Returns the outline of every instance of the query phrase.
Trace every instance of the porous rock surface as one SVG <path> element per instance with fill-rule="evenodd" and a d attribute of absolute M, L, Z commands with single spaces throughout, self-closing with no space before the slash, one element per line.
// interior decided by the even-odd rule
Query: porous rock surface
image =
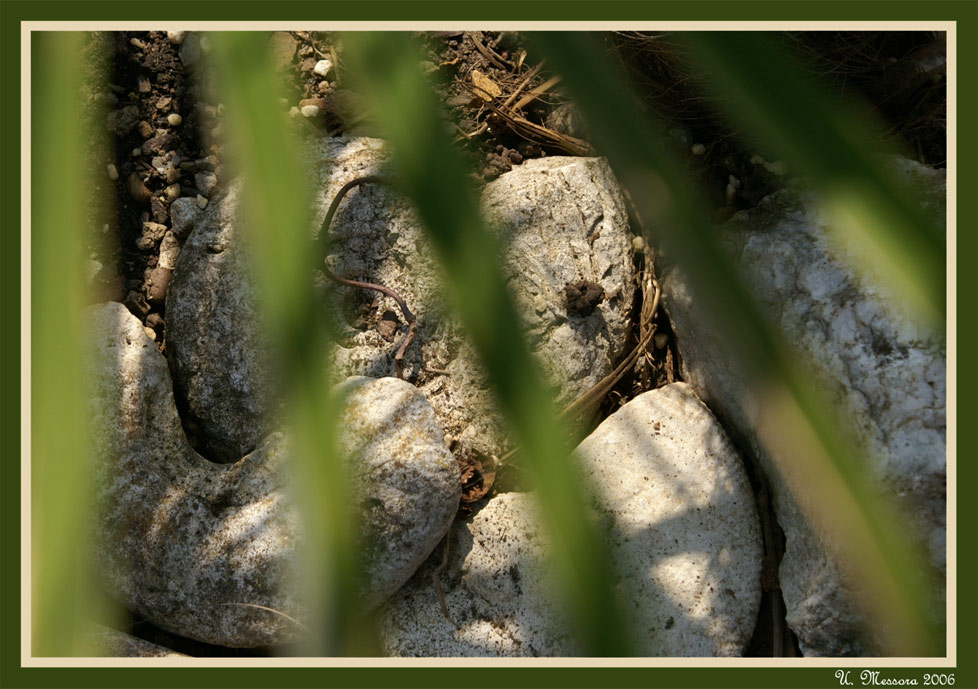
<path fill-rule="evenodd" d="M 675 384 L 639 395 L 602 423 L 574 452 L 594 492 L 595 507 L 621 579 L 619 589 L 639 656 L 741 656 L 753 632 L 760 601 L 761 542 L 753 495 L 740 459 L 712 414 L 685 384 Z M 443 555 L 436 551 L 410 582 L 382 608 L 381 637 L 386 654 L 398 656 L 580 656 L 548 574 L 547 540 L 531 493 L 503 493 L 491 499 L 469 522 L 454 525 L 449 561 L 441 579 L 451 622 L 444 615 L 430 579 Z"/>
<path fill-rule="evenodd" d="M 852 428 L 872 462 L 869 467 L 888 496 L 898 498 L 905 521 L 900 529 L 913 533 L 927 547 L 934 570 L 943 582 L 945 563 L 946 358 L 944 337 L 927 333 L 897 308 L 871 278 L 855 275 L 830 237 L 814 196 L 786 189 L 765 199 L 756 209 L 740 213 L 719 229 L 719 238 L 758 301 L 791 342 L 814 367 L 818 384 L 840 414 L 840 423 Z M 682 272 L 672 268 L 662 277 L 663 298 L 683 353 L 683 377 L 735 431 L 745 447 L 754 452 L 771 484 L 776 513 L 787 540 L 780 571 L 780 581 L 787 609 L 787 619 L 807 656 L 870 656 L 879 652 L 878 640 L 866 631 L 865 621 L 827 543 L 809 524 L 777 467 L 787 458 L 770 455 L 758 438 L 763 412 L 749 382 L 736 374 L 727 344 L 718 338 L 706 311 L 692 298 Z M 926 210 L 943 217 L 945 185 L 943 173 L 897 158 L 891 165 L 922 192 Z M 935 610 L 943 609 L 944 589 L 935 590 Z"/>
<path fill-rule="evenodd" d="M 300 620 L 307 618 L 296 584 L 302 528 L 290 487 L 289 443 L 278 431 L 261 440 L 255 450 L 231 465 L 208 462 L 190 447 L 178 418 L 167 364 L 138 321 L 122 304 L 110 303 L 89 310 L 92 328 L 90 379 L 99 506 L 96 534 L 99 571 L 108 590 L 137 614 L 174 633 L 210 643 L 234 647 L 249 647 L 290 642 L 300 629 L 286 617 L 255 606 L 273 609 Z M 449 528 L 460 497 L 457 464 L 448 449 L 434 413 L 421 394 L 402 380 L 347 381 L 343 417 L 357 423 L 340 426 L 342 446 L 358 448 L 351 458 L 355 501 L 373 507 L 363 512 L 361 530 L 374 543 L 368 553 L 360 604 L 367 611 L 401 586 Z"/>
<path fill-rule="evenodd" d="M 572 400 L 610 372 L 624 342 L 633 287 L 627 217 L 616 182 L 604 160 L 556 157 L 531 161 L 500 177 L 485 189 L 482 207 L 503 247 L 503 267 L 525 321 L 531 346 L 563 403 Z M 194 229 L 181 252 L 167 301 L 168 345 L 177 392 L 185 398 L 190 432 L 200 434 L 209 457 L 229 462 L 250 449 L 269 429 L 267 420 L 277 404 L 263 385 L 266 349 L 258 329 L 253 296 L 253 276 L 241 246 L 237 213 L 242 187 L 238 181 L 193 220 Z M 418 319 L 417 337 L 406 353 L 406 376 L 428 396 L 446 432 L 466 449 L 498 454 L 506 444 L 502 421 L 478 359 L 456 320 L 447 313 L 440 268 L 412 208 L 384 184 L 364 184 L 347 193 L 333 220 L 326 260 L 335 275 L 386 285 L 401 294 Z M 338 344 L 328 361 L 338 378 L 359 375 L 378 377 L 394 374 L 393 358 L 408 329 L 394 300 L 322 279 L 327 314 L 338 331 Z M 326 139 L 308 152 L 321 194 L 317 200 L 316 231 L 339 187 L 354 179 L 387 171 L 386 144 L 376 139 Z M 568 312 L 563 291 L 567 284 L 583 280 L 601 287 L 606 297 L 587 315 Z M 450 376 L 432 372 L 429 368 L 449 371 Z"/>
<path fill-rule="evenodd" d="M 122 632 L 99 625 L 96 625 L 90 635 L 94 647 L 95 653 L 98 657 L 136 657 L 140 658 L 157 657 L 189 657 L 184 654 L 176 652 L 170 649 Z"/>

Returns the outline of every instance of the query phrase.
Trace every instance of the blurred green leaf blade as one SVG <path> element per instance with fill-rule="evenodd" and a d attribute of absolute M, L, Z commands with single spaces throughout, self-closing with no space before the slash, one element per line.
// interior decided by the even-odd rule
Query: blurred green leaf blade
<path fill-rule="evenodd" d="M 901 187 L 869 147 L 875 122 L 824 91 L 763 33 L 731 32 L 691 33 L 685 36 L 705 70 L 705 81 L 722 99 L 729 112 L 756 143 L 761 143 L 788 162 L 791 167 L 810 176 L 837 218 L 839 235 L 859 257 L 860 267 L 879 277 L 931 327 L 942 328 L 945 319 L 946 285 L 946 246 L 942 229 L 923 213 L 913 192 Z"/>
<path fill-rule="evenodd" d="M 615 579 L 609 553 L 588 516 L 588 501 L 569 455 L 565 435 L 556 421 L 551 392 L 541 379 L 524 341 L 520 322 L 499 267 L 500 248 L 483 225 L 466 170 L 444 131 L 444 123 L 417 63 L 417 51 L 401 34 L 347 34 L 346 54 L 362 89 L 370 100 L 393 147 L 396 183 L 414 202 L 438 254 L 454 304 L 486 368 L 501 407 L 523 450 L 522 455 L 535 485 L 545 525 L 554 545 L 554 569 L 570 606 L 579 639 L 589 656 L 629 655 L 631 644 L 613 585 Z"/>
<path fill-rule="evenodd" d="M 841 434 L 835 418 L 783 338 L 763 314 L 713 236 L 713 226 L 683 170 L 630 99 L 628 86 L 618 77 L 588 33 L 547 33 L 531 34 L 577 102 L 597 144 L 636 203 L 638 211 L 688 277 L 695 298 L 706 306 L 721 338 L 728 343 L 745 379 L 755 380 L 760 399 L 795 432 L 790 438 L 783 429 L 767 434 L 767 443 L 782 445 L 808 461 L 799 467 L 780 467 L 787 477 L 794 477 L 793 492 L 808 490 L 799 475 L 832 489 L 819 495 L 811 516 L 825 523 L 852 563 L 876 620 L 889 631 L 894 653 L 910 655 L 939 655 L 943 637 L 934 622 L 919 565 L 920 556 L 893 526 L 896 522 L 890 506 L 879 500 L 852 443 Z M 849 522 L 838 519 L 844 513 Z M 729 62 L 740 58 L 728 55 Z"/>

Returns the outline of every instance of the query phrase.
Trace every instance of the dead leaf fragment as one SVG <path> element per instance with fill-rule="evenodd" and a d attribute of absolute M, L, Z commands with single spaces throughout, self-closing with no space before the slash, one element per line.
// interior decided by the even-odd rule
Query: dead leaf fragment
<path fill-rule="evenodd" d="M 470 76 L 472 83 L 475 88 L 475 92 L 479 97 L 488 102 L 502 95 L 502 91 L 498 85 L 490 78 L 478 70 L 473 70 Z"/>

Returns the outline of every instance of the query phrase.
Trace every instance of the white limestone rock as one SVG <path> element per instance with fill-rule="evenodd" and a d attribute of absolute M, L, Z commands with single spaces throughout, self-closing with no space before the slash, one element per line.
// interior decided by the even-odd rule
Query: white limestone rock
<path fill-rule="evenodd" d="M 739 457 L 711 413 L 685 384 L 676 384 L 638 396 L 605 421 L 577 448 L 575 455 L 594 490 L 595 506 L 621 580 L 619 587 L 639 656 L 741 656 L 753 632 L 760 601 L 761 542 L 753 495 Z M 470 522 L 454 526 L 449 561 L 441 579 L 451 622 L 442 612 L 430 579 L 442 556 L 437 550 L 409 583 L 382 608 L 381 637 L 385 653 L 397 656 L 562 656 L 582 654 L 569 633 L 561 603 L 553 598 L 548 566 L 547 545 L 532 493 L 504 493 L 493 498 Z"/>
<path fill-rule="evenodd" d="M 171 632 L 210 643 L 234 647 L 250 647 L 291 642 L 299 636 L 302 628 L 272 609 L 299 620 L 308 619 L 301 591 L 297 588 L 302 527 L 292 495 L 293 481 L 288 439 L 281 433 L 271 433 L 250 454 L 231 464 L 212 464 L 192 450 L 181 427 L 166 363 L 135 317 L 122 304 L 110 303 L 89 310 L 92 328 L 90 380 L 99 509 L 96 527 L 98 567 L 106 589 L 135 612 Z M 360 534 L 369 546 L 363 554 L 365 570 L 359 603 L 365 613 L 395 591 L 413 572 L 449 528 L 461 495 L 457 464 L 445 445 L 443 433 L 423 395 L 402 380 L 348 381 L 339 442 L 349 453 L 354 481 L 351 494 L 355 504 L 371 506 L 361 512 Z"/>
<path fill-rule="evenodd" d="M 633 287 L 627 218 L 618 188 L 606 164 L 600 159 L 550 158 L 521 166 L 490 184 L 484 195 L 484 208 L 505 247 L 503 268 L 516 295 L 532 347 L 551 383 L 558 387 L 559 403 L 569 402 L 610 372 L 622 351 Z M 208 206 L 182 250 L 167 299 L 168 349 L 171 367 L 192 433 L 200 437 L 208 457 L 229 462 L 251 449 L 274 424 L 275 401 L 269 395 L 266 347 L 257 328 L 251 272 L 242 248 L 236 215 L 242 186 L 232 181 L 226 193 Z M 353 188 L 340 204 L 332 223 L 326 261 L 336 275 L 386 285 L 401 294 L 418 319 L 417 337 L 405 354 L 405 374 L 428 396 L 444 429 L 466 450 L 498 455 L 506 445 L 503 421 L 475 352 L 445 303 L 441 269 L 412 208 L 387 185 L 373 183 Z M 394 355 L 408 330 L 394 300 L 322 279 L 327 314 L 338 331 L 338 343 L 328 360 L 337 377 L 394 375 Z M 337 190 L 352 179 L 386 173 L 389 153 L 381 140 L 360 138 L 323 140 L 307 152 L 318 182 L 315 235 Z M 606 296 L 589 315 L 568 314 L 562 292 L 568 282 L 586 280 L 601 285 Z M 431 372 L 428 367 L 450 371 L 448 376 Z"/>
<path fill-rule="evenodd" d="M 559 386 L 558 405 L 563 406 L 585 392 L 610 373 L 623 350 L 632 295 L 631 239 L 623 198 L 610 166 L 601 158 L 551 157 L 530 160 L 488 184 L 483 194 L 482 210 L 490 225 L 499 235 L 504 247 L 503 267 L 528 331 L 529 341 L 549 380 Z M 568 284 L 580 281 L 600 286 L 605 295 L 590 314 L 569 311 L 563 291 Z"/>
<path fill-rule="evenodd" d="M 936 577 L 943 582 L 945 566 L 946 357 L 944 337 L 927 334 L 883 296 L 887 293 L 866 276 L 858 276 L 841 260 L 813 196 L 786 189 L 765 199 L 756 209 L 740 213 L 719 229 L 719 238 L 762 307 L 802 355 L 814 365 L 818 383 L 839 413 L 839 423 L 852 428 L 871 461 L 865 468 L 877 477 L 882 490 L 899 501 L 906 522 L 900 528 L 916 535 L 928 550 Z M 770 456 L 762 447 L 757 434 L 762 412 L 750 384 L 735 373 L 727 344 L 719 339 L 705 310 L 693 300 L 681 271 L 671 269 L 662 278 L 663 301 L 672 320 L 683 357 L 683 376 L 704 400 L 735 429 L 744 446 L 752 449 L 771 483 L 776 514 L 786 537 L 786 552 L 780 568 L 780 580 L 788 612 L 787 618 L 806 655 L 830 656 L 873 655 L 879 652 L 878 641 L 865 631 L 864 619 L 823 538 L 810 527 L 777 468 L 785 458 Z M 909 161 L 896 160 L 894 167 L 914 179 L 929 211 L 943 215 L 944 175 Z M 934 610 L 943 610 L 944 590 L 941 584 L 934 592 Z"/>

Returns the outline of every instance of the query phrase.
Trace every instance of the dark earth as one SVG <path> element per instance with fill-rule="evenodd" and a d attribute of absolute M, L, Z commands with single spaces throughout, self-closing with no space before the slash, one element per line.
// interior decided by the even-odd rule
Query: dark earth
<path fill-rule="evenodd" d="M 94 214 L 106 218 L 88 257 L 98 262 L 90 270 L 97 301 L 120 300 L 142 321 L 166 354 L 166 293 L 173 271 L 164 257 L 186 239 L 172 232 L 171 203 L 184 196 L 203 206 L 228 181 L 224 163 L 222 114 L 212 74 L 206 67 L 208 39 L 191 33 L 179 37 L 162 32 L 93 33 L 86 48 L 93 65 L 104 65 L 109 83 L 93 82 L 88 92 L 93 112 L 102 113 L 105 139 L 94 137 L 91 167 L 93 197 L 107 203 Z M 434 82 L 459 150 L 468 159 L 474 180 L 484 184 L 526 160 L 550 155 L 591 154 L 586 127 L 554 76 L 519 33 L 505 32 L 433 32 L 417 34 L 420 64 Z M 717 104 L 699 93 L 679 48 L 667 36 L 620 32 L 599 36 L 609 55 L 629 77 L 641 106 L 660 122 L 660 133 L 686 162 L 691 184 L 699 185 L 719 221 L 756 204 L 788 179 L 782 163 L 761 160 L 717 114 Z M 782 42 L 834 93 L 862 99 L 891 126 L 884 136 L 899 143 L 927 165 L 945 164 L 945 81 L 940 59 L 945 49 L 943 36 L 929 32 L 861 33 L 783 33 Z M 359 95 L 346 87 L 341 37 L 327 33 L 269 32 L 269 50 L 288 93 L 283 110 L 317 107 L 311 116 L 294 112 L 293 122 L 311 137 L 378 135 L 363 112 Z M 796 642 L 786 625 L 775 572 L 784 546 L 759 472 L 748 466 L 765 529 L 765 596 L 748 656 L 772 656 L 775 634 L 784 634 L 784 655 L 799 655 Z M 653 349 L 605 396 L 597 422 L 640 392 L 681 379 L 671 326 L 660 310 L 653 321 L 667 344 Z M 230 649 L 179 638 L 131 615 L 126 632 L 174 650 L 196 656 L 268 656 L 288 649 Z M 458 518 L 471 516 L 476 502 L 490 494 L 495 473 L 474 457 L 459 457 L 467 498 Z M 351 308 L 355 322 L 390 339 L 401 321 L 394 312 L 379 312 L 378 299 L 366 294 Z M 600 287 L 585 283 L 566 286 L 566 310 L 586 316 L 605 296 Z M 636 290 L 633 340 L 638 343 L 642 304 L 641 290 Z M 325 75 L 314 71 L 322 59 L 333 63 Z M 637 253 L 636 275 L 649 268 Z"/>

